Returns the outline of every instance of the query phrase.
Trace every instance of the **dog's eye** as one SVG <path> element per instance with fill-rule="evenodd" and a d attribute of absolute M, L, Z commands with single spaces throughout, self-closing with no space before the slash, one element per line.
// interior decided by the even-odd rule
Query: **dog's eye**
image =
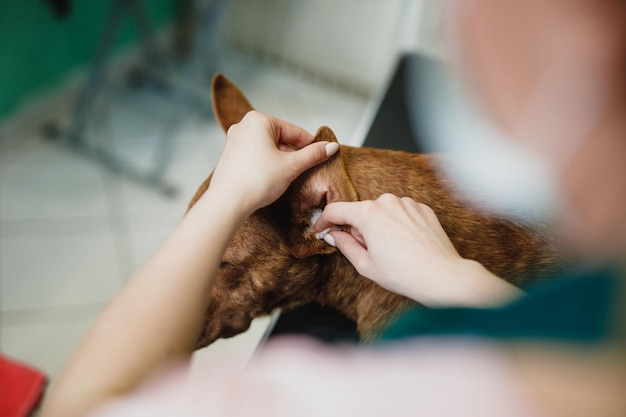
<path fill-rule="evenodd" d="M 220 263 L 219 268 L 220 269 L 225 269 L 231 266 L 233 266 L 228 262 L 224 262 L 224 261 Z"/>

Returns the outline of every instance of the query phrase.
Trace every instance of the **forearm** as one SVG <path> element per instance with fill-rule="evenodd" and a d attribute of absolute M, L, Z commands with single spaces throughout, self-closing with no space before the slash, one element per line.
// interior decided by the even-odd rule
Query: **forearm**
<path fill-rule="evenodd" d="M 430 307 L 470 307 L 485 308 L 499 306 L 512 301 L 524 295 L 523 291 L 487 270 L 484 266 L 474 260 L 460 259 L 441 267 L 440 272 L 429 279 L 421 280 L 419 285 L 410 289 L 409 298 L 417 299 L 424 305 Z"/>
<path fill-rule="evenodd" d="M 191 352 L 201 324 L 215 276 L 223 251 L 236 230 L 249 214 L 245 208 L 226 204 L 228 197 L 208 190 L 154 255 L 130 280 L 99 317 L 60 379 L 44 410 L 45 416 L 80 416 L 104 400 L 131 390 L 154 369 L 167 360 L 187 357 Z"/>

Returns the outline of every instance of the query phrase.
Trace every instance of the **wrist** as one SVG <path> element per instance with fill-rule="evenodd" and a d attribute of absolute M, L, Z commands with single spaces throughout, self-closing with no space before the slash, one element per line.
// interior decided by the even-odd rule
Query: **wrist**
<path fill-rule="evenodd" d="M 205 240 L 211 240 L 210 245 L 222 245 L 224 249 L 234 234 L 251 214 L 247 204 L 242 201 L 237 195 L 226 190 L 222 191 L 210 186 L 188 211 L 177 229 L 179 233 L 185 233 L 189 238 L 198 240 L 197 245 L 203 246 L 209 244 Z M 215 240 L 217 236 L 222 239 Z"/>
<path fill-rule="evenodd" d="M 483 308 L 496 307 L 512 301 L 524 294 L 521 290 L 487 270 L 483 265 L 476 261 L 468 259 L 459 258 L 449 262 L 446 267 L 441 269 L 446 272 L 436 277 L 425 303 L 428 307 L 468 307 Z"/>
<path fill-rule="evenodd" d="M 229 217 L 234 217 L 242 222 L 251 215 L 257 208 L 254 201 L 247 195 L 240 191 L 240 187 L 228 184 L 230 186 L 210 186 L 198 202 L 203 206 L 219 207 L 223 212 L 228 213 Z"/>

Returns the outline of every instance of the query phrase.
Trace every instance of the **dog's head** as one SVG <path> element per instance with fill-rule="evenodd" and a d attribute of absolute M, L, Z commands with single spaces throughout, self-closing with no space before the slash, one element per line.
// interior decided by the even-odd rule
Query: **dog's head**
<path fill-rule="evenodd" d="M 253 318 L 268 314 L 277 308 L 288 308 L 311 300 L 327 278 L 323 265 L 327 265 L 328 257 L 337 254 L 336 249 L 317 239 L 313 233 L 311 220 L 314 213 L 333 201 L 356 201 L 358 196 L 346 172 L 340 151 L 326 162 L 307 171 L 294 181 L 287 191 L 277 202 L 254 213 L 235 234 L 224 254 L 206 313 L 205 321 L 197 346 L 205 346 L 220 338 L 230 337 L 245 331 L 249 326 Z M 212 83 L 212 99 L 215 116 L 224 131 L 234 124 L 239 122 L 252 107 L 238 88 L 224 76 L 217 74 Z M 328 127 L 321 127 L 315 137 L 315 141 L 338 141 Z M 191 201 L 190 208 L 210 186 L 211 175 L 199 189 Z"/>

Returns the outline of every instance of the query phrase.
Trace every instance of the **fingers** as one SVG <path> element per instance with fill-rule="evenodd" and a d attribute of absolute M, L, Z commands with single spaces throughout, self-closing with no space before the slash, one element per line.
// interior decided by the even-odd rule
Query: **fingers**
<path fill-rule="evenodd" d="M 354 202 L 335 202 L 328 204 L 314 227 L 314 231 L 318 232 L 336 225 L 349 225 L 361 230 L 366 219 L 377 218 L 385 214 L 401 211 L 407 214 L 415 213 L 414 217 L 430 221 L 437 220 L 436 216 L 430 207 L 424 204 L 418 203 L 407 197 L 399 198 L 391 194 L 383 194 L 376 200 L 369 200 Z"/>
<path fill-rule="evenodd" d="M 358 209 L 368 202 L 358 201 L 360 202 L 334 202 L 327 205 L 324 209 L 313 229 L 316 232 L 320 232 L 333 226 L 338 225 L 348 225 L 357 227 L 360 222 L 358 211 Z"/>
<path fill-rule="evenodd" d="M 296 177 L 306 170 L 326 160 L 331 156 L 338 151 L 339 147 L 336 143 L 322 142 L 316 142 L 294 152 L 285 153 L 285 158 L 289 158 L 293 171 L 292 178 Z"/>
<path fill-rule="evenodd" d="M 369 263 L 369 259 L 367 250 L 352 234 L 342 231 L 332 231 L 325 237 L 325 241 L 338 249 L 360 273 L 366 275 Z M 328 236 L 332 236 L 331 240 Z"/>
<path fill-rule="evenodd" d="M 353 202 L 334 202 L 327 205 L 323 211 L 321 216 L 314 227 L 314 231 L 318 232 L 336 225 L 349 225 L 354 227 L 358 230 L 363 230 L 363 227 L 368 219 L 376 218 L 385 213 L 391 212 L 391 206 L 397 205 L 405 200 L 404 204 L 419 204 L 408 198 L 401 199 L 391 194 L 383 194 L 376 200 L 369 200 Z"/>
<path fill-rule="evenodd" d="M 301 148 L 311 143 L 314 137 L 304 129 L 285 121 L 258 111 L 252 110 L 245 114 L 241 121 L 238 123 L 231 125 L 227 132 L 227 137 L 229 137 L 235 132 L 244 128 L 254 127 L 254 129 L 261 129 L 269 134 L 275 141 L 280 150 L 292 150 L 295 148 Z"/>
<path fill-rule="evenodd" d="M 314 140 L 314 136 L 307 132 L 307 131 L 300 127 L 280 119 L 267 115 L 261 115 L 266 118 L 274 132 L 274 136 L 278 144 L 282 144 L 295 146 L 297 148 L 303 148 Z"/>

